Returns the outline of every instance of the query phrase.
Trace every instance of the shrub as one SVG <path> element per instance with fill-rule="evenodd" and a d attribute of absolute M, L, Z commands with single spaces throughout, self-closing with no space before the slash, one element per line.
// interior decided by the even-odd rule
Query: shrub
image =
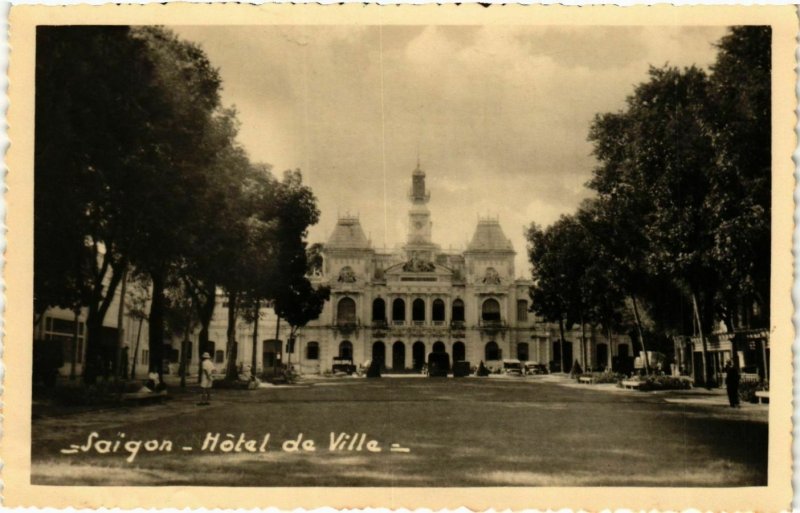
<path fill-rule="evenodd" d="M 740 382 L 738 391 L 741 402 L 749 402 L 754 403 L 758 401 L 755 395 L 757 391 L 769 391 L 769 384 L 766 380 L 762 382 L 746 381 Z"/>
<path fill-rule="evenodd" d="M 600 372 L 594 372 L 583 374 L 583 376 L 589 376 L 593 378 L 595 384 L 600 384 L 614 383 L 619 384 L 623 379 L 627 379 L 625 375 L 620 373 L 616 373 L 609 371 L 604 371 Z M 576 379 L 581 376 L 575 376 Z"/>
<path fill-rule="evenodd" d="M 644 391 L 655 390 L 684 390 L 691 389 L 692 385 L 691 379 L 687 377 L 679 376 L 680 377 L 663 375 L 657 376 L 650 375 L 639 378 L 642 383 L 639 389 Z"/>

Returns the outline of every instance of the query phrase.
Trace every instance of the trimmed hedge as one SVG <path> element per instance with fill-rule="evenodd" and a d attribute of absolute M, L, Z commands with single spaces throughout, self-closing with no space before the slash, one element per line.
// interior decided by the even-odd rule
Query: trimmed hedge
<path fill-rule="evenodd" d="M 659 376 L 646 376 L 639 378 L 642 383 L 640 386 L 639 390 L 645 391 L 656 390 L 687 390 L 692 388 L 692 382 L 690 377 L 681 377 L 661 375 Z"/>

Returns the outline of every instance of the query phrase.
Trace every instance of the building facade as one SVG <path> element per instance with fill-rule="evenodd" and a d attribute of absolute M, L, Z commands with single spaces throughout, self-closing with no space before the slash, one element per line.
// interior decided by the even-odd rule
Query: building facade
<path fill-rule="evenodd" d="M 425 174 L 417 165 L 409 194 L 408 229 L 405 245 L 395 250 L 376 249 L 369 242 L 357 217 L 340 217 L 324 248 L 322 272 L 312 277 L 313 284 L 330 286 L 332 293 L 319 318 L 299 330 L 293 353 L 285 344 L 289 328 L 277 318 L 270 304 L 262 306 L 259 324 L 237 319 L 237 343 L 229 355 L 227 346 L 228 298 L 220 290 L 209 330 L 208 352 L 220 373 L 232 357 L 240 368 L 251 367 L 255 350 L 256 373 L 267 376 L 289 362 L 302 375 L 330 372 L 335 358 L 349 358 L 359 365 L 376 359 L 385 369 L 399 372 L 419 370 L 432 352 L 447 352 L 450 362 L 465 361 L 476 367 L 482 360 L 488 367 L 498 367 L 504 358 L 547 364 L 551 370 L 569 370 L 575 360 L 584 368 L 625 370 L 633 368 L 633 349 L 627 335 L 613 335 L 611 341 L 595 328 L 567 330 L 562 344 L 557 326 L 538 319 L 531 311 L 530 280 L 517 278 L 514 263 L 516 252 L 496 217 L 479 219 L 470 242 L 463 251 L 444 251 L 433 240 L 433 224 L 428 206 L 431 196 L 426 187 Z M 35 340 L 59 346 L 63 356 L 60 375 L 81 374 L 85 355 L 85 310 L 77 316 L 66 310 L 50 309 L 34 329 Z M 123 312 L 122 346 L 129 377 L 140 378 L 148 374 L 150 348 L 147 319 L 135 316 L 127 307 Z M 186 342 L 181 335 L 164 334 L 164 370 L 169 376 L 178 374 L 182 351 L 186 352 L 187 375 L 196 375 L 200 364 L 199 328 L 194 328 Z M 104 322 L 104 345 L 113 353 L 119 344 L 119 289 Z M 72 345 L 78 321 L 77 348 Z"/>
<path fill-rule="evenodd" d="M 446 352 L 452 361 L 469 361 L 473 366 L 482 361 L 491 367 L 504 359 L 516 359 L 560 366 L 562 350 L 565 367 L 577 359 L 584 368 L 611 367 L 616 358 L 632 358 L 631 343 L 625 335 L 609 341 L 596 330 L 587 329 L 586 342 L 582 345 L 580 330 L 567 332 L 567 344 L 560 344 L 557 328 L 531 314 L 530 280 L 516 278 L 514 263 L 515 251 L 496 217 L 479 219 L 471 240 L 463 252 L 444 251 L 433 240 L 432 219 L 427 205 L 431 197 L 426 187 L 425 173 L 418 167 L 413 171 L 409 195 L 408 230 L 405 244 L 394 251 L 373 248 L 356 216 L 340 217 L 324 248 L 322 272 L 313 278 L 314 283 L 331 287 L 331 296 L 319 319 L 300 330 L 293 359 L 298 370 L 304 373 L 330 370 L 335 358 L 352 358 L 356 364 L 376 360 L 386 369 L 397 371 L 420 370 L 430 352 Z"/>

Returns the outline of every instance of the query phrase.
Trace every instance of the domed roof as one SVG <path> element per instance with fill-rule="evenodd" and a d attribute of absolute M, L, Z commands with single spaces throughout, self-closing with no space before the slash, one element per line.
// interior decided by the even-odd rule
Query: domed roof
<path fill-rule="evenodd" d="M 493 251 L 514 252 L 513 246 L 511 242 L 505 235 L 497 219 L 480 219 L 472 239 L 467 248 L 467 252 L 478 251 Z"/>
<path fill-rule="evenodd" d="M 369 249 L 370 245 L 357 217 L 340 217 L 326 245 L 326 248 L 337 249 Z"/>

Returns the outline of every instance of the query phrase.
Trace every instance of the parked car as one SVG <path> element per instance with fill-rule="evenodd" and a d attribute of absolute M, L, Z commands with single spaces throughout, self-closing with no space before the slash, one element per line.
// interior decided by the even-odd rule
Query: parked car
<path fill-rule="evenodd" d="M 522 364 L 519 360 L 515 359 L 503 359 L 502 374 L 517 376 L 522 376 L 523 372 Z"/>
<path fill-rule="evenodd" d="M 350 375 L 356 372 L 356 367 L 353 362 L 354 361 L 350 358 L 333 357 L 332 372 L 335 374 L 340 373 L 344 373 Z"/>
<path fill-rule="evenodd" d="M 428 354 L 427 376 L 432 377 L 447 377 L 450 370 L 450 366 L 449 355 L 446 353 L 439 353 L 433 352 Z"/>
<path fill-rule="evenodd" d="M 548 372 L 547 366 L 544 364 L 536 362 L 526 362 L 524 365 L 524 374 L 528 375 L 547 374 Z"/>

